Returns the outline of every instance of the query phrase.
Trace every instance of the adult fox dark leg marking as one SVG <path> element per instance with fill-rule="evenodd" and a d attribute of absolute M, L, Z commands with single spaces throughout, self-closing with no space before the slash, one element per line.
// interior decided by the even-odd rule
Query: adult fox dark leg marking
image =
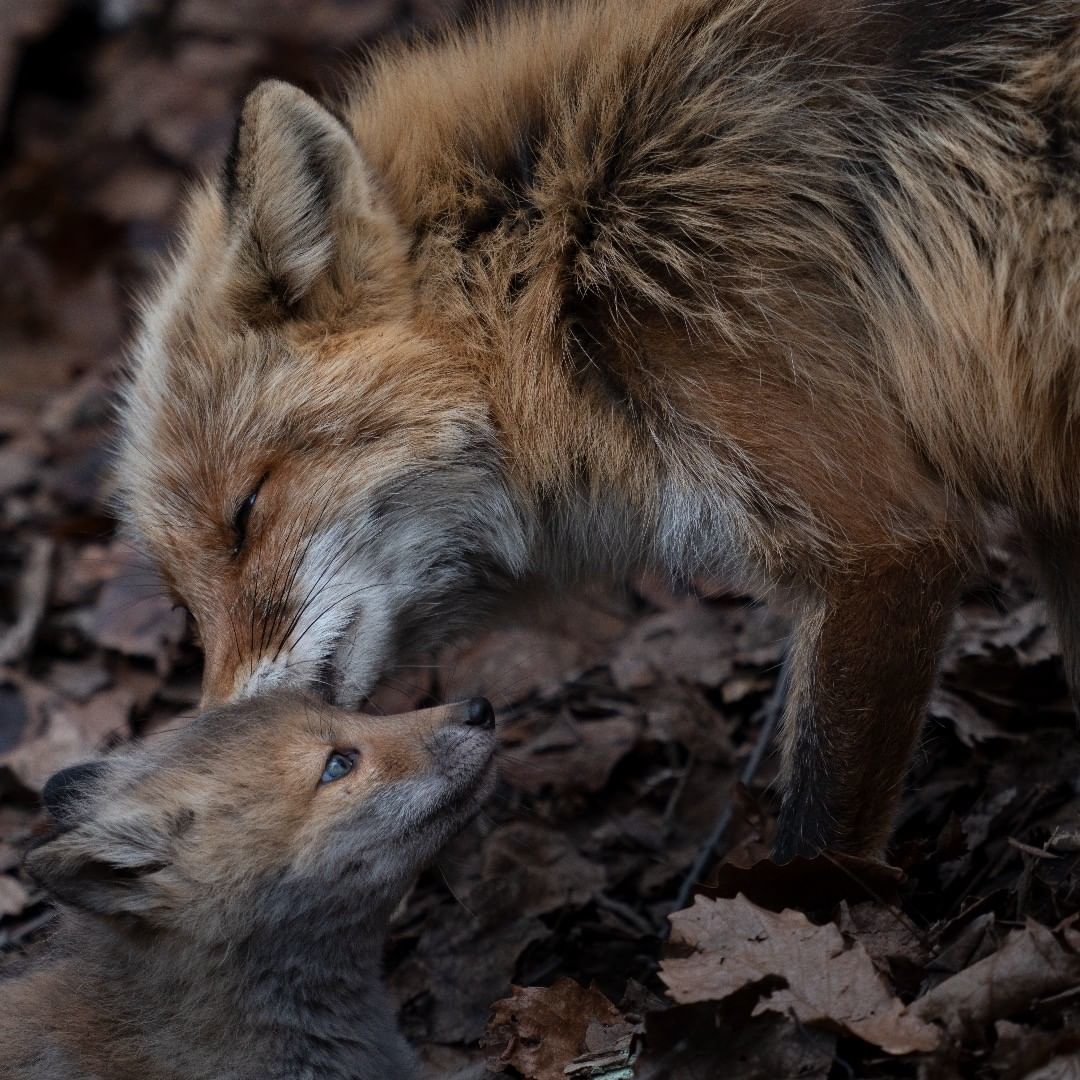
<path fill-rule="evenodd" d="M 778 862 L 828 849 L 866 855 L 880 854 L 889 835 L 895 805 L 902 789 L 905 765 L 920 729 L 940 646 L 949 621 L 959 574 L 947 556 L 924 548 L 897 556 L 886 556 L 864 574 L 836 583 L 809 603 L 798 618 L 789 659 L 791 669 L 782 743 L 784 795 L 773 853 Z"/>

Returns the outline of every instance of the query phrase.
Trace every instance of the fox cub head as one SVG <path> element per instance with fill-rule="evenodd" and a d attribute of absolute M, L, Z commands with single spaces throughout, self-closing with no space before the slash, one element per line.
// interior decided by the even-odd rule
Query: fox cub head
<path fill-rule="evenodd" d="M 330 112 L 293 86 L 271 81 L 254 90 L 244 105 L 225 179 L 193 194 L 181 250 L 145 309 L 122 409 L 119 485 L 133 524 L 173 590 L 194 615 L 206 653 L 205 705 L 219 703 L 275 686 L 332 688 L 337 703 L 354 707 L 396 656 L 402 640 L 423 649 L 433 628 L 443 638 L 476 597 L 522 571 L 526 541 L 503 477 L 499 448 L 480 374 L 467 358 L 469 342 L 457 342 L 454 364 L 430 363 L 453 347 L 438 341 L 419 308 L 408 234 L 349 130 Z"/>
<path fill-rule="evenodd" d="M 209 712 L 182 730 L 162 734 L 104 759 L 58 772 L 47 784 L 43 798 L 58 828 L 27 855 L 27 871 L 62 902 L 84 911 L 153 930 L 179 933 L 185 940 L 217 943 L 257 934 L 303 933 L 298 928 L 340 923 L 342 928 L 387 916 L 415 873 L 474 815 L 493 782 L 494 723 L 491 706 L 481 700 L 379 719 L 344 712 L 307 697 L 286 695 L 247 701 Z"/>

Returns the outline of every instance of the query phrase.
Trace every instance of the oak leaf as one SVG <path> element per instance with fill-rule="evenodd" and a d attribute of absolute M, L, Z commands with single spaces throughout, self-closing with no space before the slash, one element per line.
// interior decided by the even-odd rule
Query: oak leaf
<path fill-rule="evenodd" d="M 741 990 L 757 986 L 764 991 L 753 1012 L 792 1013 L 800 1022 L 855 1036 L 896 1055 L 930 1050 L 939 1043 L 940 1034 L 931 1024 L 911 1014 L 889 988 L 861 944 L 847 942 L 835 924 L 816 925 L 798 911 L 769 912 L 740 895 L 732 899 L 709 900 L 699 896 L 691 908 L 672 914 L 672 947 L 690 954 L 664 960 L 660 974 L 675 1001 L 684 1004 L 707 1000 L 720 1001 Z"/>

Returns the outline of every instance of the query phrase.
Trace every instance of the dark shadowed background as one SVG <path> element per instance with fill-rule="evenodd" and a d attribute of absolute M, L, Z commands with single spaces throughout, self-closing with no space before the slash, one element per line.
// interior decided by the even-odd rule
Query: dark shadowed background
<path fill-rule="evenodd" d="M 416 886 L 395 921 L 387 967 L 408 1036 L 421 1045 L 433 1077 L 603 1077 L 655 1077 L 1080 1076 L 1080 773 L 1080 754 L 1052 637 L 1005 536 L 985 582 L 967 596 L 952 637 L 891 860 L 900 870 L 822 859 L 779 870 L 764 862 L 775 804 L 770 757 L 746 786 L 735 782 L 753 751 L 783 650 L 784 622 L 710 582 L 681 598 L 646 580 L 613 594 L 578 596 L 516 626 L 501 627 L 383 685 L 371 706 L 376 712 L 484 692 L 502 718 L 503 782 L 488 812 Z M 243 94 L 266 75 L 333 95 L 370 45 L 387 35 L 420 33 L 468 13 L 466 0 L 10 0 L 0 8 L 0 868 L 0 963 L 17 968 L 45 939 L 52 911 L 19 869 L 19 850 L 42 823 L 36 796 L 50 772 L 131 737 L 151 737 L 194 707 L 201 665 L 185 624 L 107 511 L 110 396 L 131 322 L 131 298 L 167 245 L 186 181 L 220 165 Z M 714 823 L 728 805 L 734 812 L 693 919 L 683 915 L 662 978 L 658 971 L 671 904 Z"/>

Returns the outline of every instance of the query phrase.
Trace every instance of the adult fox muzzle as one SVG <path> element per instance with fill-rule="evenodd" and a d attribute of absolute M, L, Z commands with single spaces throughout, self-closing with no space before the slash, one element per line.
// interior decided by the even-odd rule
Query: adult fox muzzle
<path fill-rule="evenodd" d="M 424 650 L 476 624 L 521 583 L 652 569 L 679 579 L 726 572 L 743 588 L 786 605 L 796 623 L 783 743 L 785 787 L 778 855 L 822 847 L 874 853 L 884 845 L 956 592 L 976 558 L 985 508 L 1008 506 L 1033 538 L 1075 686 L 1079 660 L 1075 572 L 1080 499 L 1079 428 L 1080 17 L 1073 0 L 835 0 L 815 5 L 779 0 L 577 0 L 510 15 L 432 42 L 376 56 L 339 117 L 291 86 L 267 82 L 247 98 L 224 176 L 193 195 L 181 250 L 147 307 L 126 395 L 120 473 L 131 521 L 198 624 L 206 650 L 206 700 L 224 701 L 277 685 L 313 686 L 344 705 L 354 703 L 408 650 Z"/>

